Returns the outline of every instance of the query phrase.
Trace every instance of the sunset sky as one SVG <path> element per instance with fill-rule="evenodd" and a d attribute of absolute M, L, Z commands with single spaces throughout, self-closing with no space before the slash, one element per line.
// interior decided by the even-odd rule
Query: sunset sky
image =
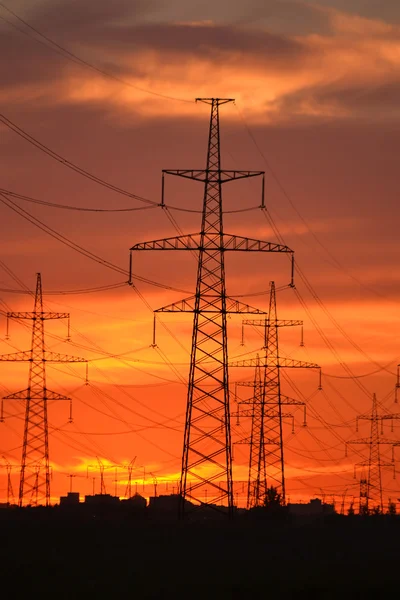
<path fill-rule="evenodd" d="M 205 168 L 210 107 L 193 102 L 196 97 L 230 97 L 237 101 L 221 108 L 221 161 L 227 169 L 266 170 L 265 198 L 268 214 L 259 210 L 262 189 L 258 180 L 233 184 L 224 191 L 225 231 L 274 242 L 280 239 L 296 252 L 296 291 L 287 288 L 278 293 L 278 317 L 304 320 L 304 348 L 297 328 L 280 332 L 280 355 L 320 364 L 324 391 L 319 391 L 316 372 L 287 371 L 283 376 L 283 393 L 308 400 L 308 428 L 302 428 L 302 410 L 296 413 L 295 432 L 284 426 L 288 499 L 306 501 L 312 496 L 359 497 L 353 465 L 367 459 L 367 447 L 353 446 L 345 457 L 346 441 L 369 436 L 369 422 L 362 421 L 357 434 L 355 416 L 369 412 L 375 391 L 383 413 L 395 413 L 394 392 L 398 362 L 400 279 L 398 267 L 398 169 L 400 138 L 400 3 L 395 0 L 247 0 L 187 2 L 183 0 L 6 0 L 0 3 L 0 112 L 3 117 L 62 158 L 121 189 L 154 202 L 160 202 L 161 169 Z M 17 322 L 10 323 L 10 340 L 6 340 L 5 312 L 31 310 L 37 271 L 42 273 L 46 310 L 71 312 L 71 342 L 64 341 L 68 332 L 63 321 L 46 323 L 48 349 L 89 359 L 89 385 L 85 385 L 85 365 L 47 366 L 49 388 L 72 396 L 74 423 L 68 424 L 68 403 L 49 405 L 52 501 L 69 490 L 68 474 L 75 475 L 72 486 L 83 495 L 100 490 L 97 456 L 106 466 L 106 489 L 113 494 L 117 467 L 118 493 L 125 494 L 127 464 L 136 456 L 134 478 L 141 493 L 152 496 L 156 480 L 159 493 L 172 492 L 179 478 L 192 323 L 191 315 L 161 315 L 157 329 L 157 348 L 152 347 L 153 310 L 194 293 L 197 262 L 187 253 L 141 253 L 134 257 L 134 274 L 161 285 L 135 280 L 136 291 L 126 284 L 130 247 L 136 243 L 200 230 L 202 184 L 166 179 L 165 204 L 194 211 L 163 210 L 101 186 L 58 162 L 0 121 L 0 188 L 9 194 L 0 196 L 0 353 L 30 349 L 30 331 Z M 227 293 L 266 311 L 270 280 L 280 288 L 290 281 L 290 266 L 282 256 L 227 256 Z M 0 438 L 0 499 L 6 499 L 6 461 L 13 465 L 12 482 L 17 494 L 23 423 L 23 403 L 7 400 Z M 240 316 L 229 319 L 229 353 L 231 360 L 261 353 L 262 338 L 249 327 L 242 347 Z M 28 365 L 0 363 L 0 395 L 27 387 Z M 115 266 L 116 271 L 83 256 L 44 231 L 47 227 Z M 247 479 L 248 448 L 234 445 L 234 478 L 238 483 Z M 400 478 L 394 481 L 392 469 L 383 470 L 384 497 L 400 498 Z M 10 192 L 57 205 L 104 210 L 100 212 L 64 209 L 15 198 Z M 234 443 L 249 432 L 249 420 L 232 421 Z M 384 436 L 400 442 L 400 421 L 384 425 Z M 231 369 L 230 382 L 253 379 L 252 369 Z M 75 294 L 50 294 L 114 285 L 115 289 Z M 245 503 L 244 485 L 236 483 L 234 500 Z M 39 219 L 42 230 L 21 216 L 21 208 L 30 220 Z M 107 213 L 104 209 L 142 209 Z M 390 460 L 389 445 L 381 451 Z"/>

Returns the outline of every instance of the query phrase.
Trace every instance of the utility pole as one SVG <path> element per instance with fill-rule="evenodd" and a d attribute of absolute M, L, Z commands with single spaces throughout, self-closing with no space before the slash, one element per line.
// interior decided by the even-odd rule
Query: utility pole
<path fill-rule="evenodd" d="M 132 252 L 151 250 L 183 250 L 198 253 L 197 283 L 195 295 L 159 309 L 154 312 L 187 312 L 194 313 L 181 474 L 179 490 L 181 496 L 180 515 L 184 516 L 185 500 L 190 500 L 197 505 L 227 506 L 229 517 L 233 512 L 232 456 L 228 372 L 228 347 L 227 314 L 264 314 L 266 313 L 228 296 L 226 292 L 225 269 L 225 252 L 232 251 L 289 253 L 293 259 L 293 252 L 286 246 L 225 233 L 223 225 L 222 184 L 257 176 L 265 177 L 263 171 L 241 171 L 225 170 L 221 168 L 219 110 L 222 105 L 233 102 L 233 99 L 201 98 L 195 100 L 208 104 L 211 108 L 206 168 L 198 170 L 163 170 L 162 204 L 164 208 L 164 174 L 176 176 L 204 183 L 204 190 L 201 232 L 136 244 L 130 250 L 130 275 L 132 271 Z M 263 197 L 260 208 L 265 208 Z"/>
<path fill-rule="evenodd" d="M 273 486 L 281 496 L 282 502 L 286 503 L 284 465 L 283 420 L 288 417 L 293 418 L 292 413 L 286 414 L 282 411 L 284 406 L 304 406 L 304 418 L 303 425 L 306 425 L 306 407 L 304 402 L 293 399 L 281 393 L 280 368 L 308 368 L 321 370 L 318 364 L 283 358 L 279 356 L 278 332 L 279 328 L 291 326 L 302 326 L 303 322 L 298 320 L 279 320 L 277 315 L 275 282 L 271 281 L 270 286 L 270 296 L 268 317 L 260 320 L 244 320 L 242 324 L 264 328 L 265 359 L 261 365 L 259 357 L 228 363 L 232 367 L 243 367 L 254 366 L 256 370 L 254 385 L 254 398 L 246 402 L 252 405 L 252 422 L 251 437 L 243 439 L 241 443 L 250 443 L 249 476 L 248 498 L 247 505 L 250 508 L 263 505 L 266 497 L 267 486 Z M 321 376 L 318 388 L 321 389 Z"/>
<path fill-rule="evenodd" d="M 362 438 L 348 441 L 346 445 L 346 457 L 347 455 L 347 444 L 364 444 L 369 446 L 369 455 L 368 460 L 356 464 L 367 470 L 367 476 L 362 473 L 360 480 L 360 501 L 359 506 L 360 514 L 369 514 L 372 509 L 377 509 L 383 512 L 382 480 L 381 475 L 381 467 L 388 467 L 394 468 L 394 461 L 388 462 L 382 461 L 380 447 L 382 445 L 392 445 L 392 450 L 396 442 L 383 437 L 383 422 L 387 420 L 396 420 L 400 419 L 400 414 L 378 414 L 378 404 L 375 392 L 373 396 L 371 413 L 364 414 L 357 417 L 356 422 L 356 431 L 358 431 L 358 426 L 359 420 L 367 420 L 371 422 L 370 436 L 367 438 Z"/>
<path fill-rule="evenodd" d="M 36 288 L 33 312 L 7 312 L 7 319 L 28 320 L 33 321 L 31 347 L 30 351 L 24 351 L 0 356 L 0 361 L 15 362 L 29 362 L 29 380 L 27 389 L 6 396 L 1 400 L 25 400 L 25 418 L 21 466 L 20 470 L 19 505 L 22 506 L 28 497 L 34 497 L 36 502 L 50 504 L 50 468 L 48 430 L 48 402 L 56 400 L 67 400 L 71 402 L 71 398 L 48 389 L 46 383 L 46 363 L 60 363 L 83 362 L 87 363 L 86 359 L 45 351 L 44 321 L 58 319 L 70 319 L 69 313 L 44 312 L 43 304 L 41 274 L 37 272 Z"/>
<path fill-rule="evenodd" d="M 76 478 L 76 474 L 68 474 L 67 476 L 70 480 L 69 492 L 72 493 L 72 480 L 75 476 Z"/>

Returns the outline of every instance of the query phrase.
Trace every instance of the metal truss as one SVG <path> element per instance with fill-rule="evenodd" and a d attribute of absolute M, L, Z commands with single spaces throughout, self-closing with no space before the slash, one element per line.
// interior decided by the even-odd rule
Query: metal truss
<path fill-rule="evenodd" d="M 290 398 L 281 393 L 280 368 L 300 368 L 321 369 L 318 364 L 279 357 L 278 329 L 283 327 L 303 325 L 301 320 L 278 320 L 277 315 L 275 282 L 270 283 L 270 297 L 268 317 L 261 320 L 244 320 L 242 324 L 264 328 L 264 338 L 265 358 L 261 363 L 259 357 L 228 363 L 232 367 L 255 367 L 254 397 L 246 403 L 252 404 L 251 416 L 252 420 L 250 439 L 246 438 L 240 443 L 250 443 L 250 447 L 247 508 L 251 508 L 263 505 L 266 497 L 267 485 L 275 487 L 281 496 L 282 502 L 285 503 L 284 448 L 283 439 L 283 422 L 285 418 L 292 418 L 293 428 L 293 414 L 284 412 L 284 406 L 304 406 L 304 425 L 306 421 L 306 408 L 304 402 Z M 242 412 L 242 416 L 250 416 L 250 412 Z M 261 378 L 261 369 L 263 373 Z"/>
<path fill-rule="evenodd" d="M 154 312 L 192 312 L 194 316 L 181 473 L 180 487 L 182 516 L 185 509 L 185 500 L 192 500 L 196 505 L 225 506 L 224 511 L 232 515 L 233 507 L 232 460 L 228 371 L 228 347 L 227 314 L 231 312 L 238 314 L 246 313 L 262 314 L 266 313 L 227 296 L 225 280 L 225 253 L 231 251 L 288 253 L 292 258 L 292 269 L 291 284 L 293 284 L 293 252 L 287 246 L 225 233 L 223 227 L 222 185 L 228 182 L 264 175 L 262 171 L 228 171 L 221 168 L 219 114 L 219 107 L 234 100 L 215 98 L 203 98 L 198 100 L 211 106 L 206 169 L 168 170 L 163 172 L 163 194 L 165 173 L 204 183 L 204 191 L 201 230 L 196 234 L 183 235 L 136 244 L 130 250 L 130 270 L 132 274 L 132 256 L 134 252 L 148 250 L 195 250 L 198 254 L 197 282 L 195 294 L 191 297 L 159 309 Z"/>
<path fill-rule="evenodd" d="M 367 420 L 371 422 L 370 437 L 350 440 L 346 443 L 346 456 L 347 454 L 347 444 L 354 445 L 365 445 L 369 446 L 369 455 L 367 460 L 356 464 L 354 475 L 356 478 L 356 466 L 362 467 L 363 471 L 367 471 L 367 477 L 362 475 L 360 481 L 360 497 L 359 502 L 360 514 L 369 514 L 371 510 L 376 509 L 383 513 L 383 504 L 382 481 L 381 469 L 384 467 L 389 467 L 393 469 L 393 473 L 395 476 L 394 465 L 393 447 L 399 444 L 395 440 L 386 439 L 382 434 L 383 422 L 389 420 L 400 420 L 400 413 L 378 414 L 378 403 L 375 392 L 373 396 L 371 413 L 361 415 L 357 417 L 357 432 L 359 420 Z M 392 461 L 382 461 L 380 447 L 382 445 L 392 445 Z"/>
<path fill-rule="evenodd" d="M 33 312 L 7 312 L 7 319 L 28 320 L 33 321 L 31 351 L 23 351 L 10 354 L 0 355 L 0 362 L 29 362 L 29 379 L 28 388 L 3 397 L 2 401 L 7 400 L 25 400 L 25 414 L 22 457 L 20 471 L 19 498 L 19 505 L 30 504 L 50 504 L 50 469 L 48 427 L 48 401 L 59 400 L 70 400 L 70 420 L 72 419 L 71 412 L 71 398 L 48 389 L 46 383 L 46 362 L 57 363 L 87 362 L 86 359 L 45 351 L 44 321 L 58 319 L 69 319 L 69 313 L 44 312 L 43 307 L 41 274 L 37 274 L 34 308 Z"/>

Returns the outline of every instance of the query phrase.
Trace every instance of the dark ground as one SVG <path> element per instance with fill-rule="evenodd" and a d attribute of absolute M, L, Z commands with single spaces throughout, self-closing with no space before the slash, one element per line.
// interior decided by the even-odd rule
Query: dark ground
<path fill-rule="evenodd" d="M 331 517 L 322 521 L 277 522 L 272 520 L 241 517 L 230 523 L 225 519 L 189 523 L 140 515 L 117 515 L 97 516 L 64 514 L 54 509 L 1 510 L 0 519 L 1 548 L 0 553 L 1 596 L 5 598 L 51 597 L 55 599 L 136 597 L 141 598 L 177 598 L 230 599 L 259 597 L 264 598 L 322 599 L 395 598 L 399 596 L 400 568 L 400 517 Z M 7 594 L 7 588 L 14 591 Z"/>

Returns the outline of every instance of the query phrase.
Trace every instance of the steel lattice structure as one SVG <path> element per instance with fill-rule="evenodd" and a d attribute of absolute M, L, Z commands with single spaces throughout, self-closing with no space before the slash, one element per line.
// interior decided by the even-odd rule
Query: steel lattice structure
<path fill-rule="evenodd" d="M 41 273 L 37 274 L 34 308 L 33 312 L 7 312 L 7 319 L 28 320 L 33 321 L 31 347 L 30 351 L 24 351 L 0 356 L 0 361 L 15 362 L 29 362 L 29 379 L 28 388 L 6 396 L 1 400 L 25 400 L 25 414 L 22 456 L 20 472 L 19 497 L 19 505 L 45 503 L 47 507 L 50 503 L 50 467 L 48 429 L 48 402 L 56 400 L 71 400 L 71 398 L 48 389 L 46 383 L 46 363 L 87 362 L 86 359 L 46 351 L 45 346 L 44 321 L 58 319 L 70 319 L 69 313 L 44 312 L 43 307 Z"/>
<path fill-rule="evenodd" d="M 394 469 L 394 458 L 390 461 L 382 461 L 380 447 L 382 445 L 386 445 L 397 446 L 396 442 L 383 437 L 382 432 L 383 422 L 387 420 L 396 420 L 400 419 L 400 414 L 396 413 L 390 414 L 378 414 L 378 403 L 375 392 L 373 396 L 371 413 L 361 415 L 357 417 L 357 431 L 359 420 L 367 420 L 371 422 L 370 438 L 362 438 L 354 440 L 349 440 L 347 444 L 360 444 L 369 446 L 369 453 L 368 460 L 354 465 L 362 467 L 363 471 L 367 469 L 367 477 L 363 474 L 360 480 L 360 489 L 359 508 L 360 514 L 369 514 L 371 510 L 377 509 L 383 512 L 382 478 L 381 471 L 382 467 L 390 467 Z M 347 453 L 347 445 L 346 446 L 346 455 Z"/>
<path fill-rule="evenodd" d="M 267 463 L 266 458 L 268 446 L 275 443 L 273 439 L 265 435 L 265 423 L 274 420 L 279 420 L 280 416 L 279 411 L 267 407 L 265 403 L 265 393 L 260 361 L 258 354 L 255 370 L 254 382 L 245 381 L 235 383 L 239 387 L 253 387 L 253 397 L 249 400 L 242 400 L 238 402 L 237 425 L 239 425 L 241 417 L 251 417 L 251 430 L 250 437 L 246 436 L 234 443 L 240 445 L 245 444 L 250 446 L 247 491 L 247 509 L 263 505 L 267 492 Z M 281 414 L 282 420 L 290 418 L 292 425 L 292 433 L 294 433 L 294 414 L 286 412 Z M 304 425 L 306 418 L 306 408 L 304 403 L 293 401 L 292 404 L 304 405 Z M 248 406 L 243 410 L 242 405 Z"/>
<path fill-rule="evenodd" d="M 264 384 L 262 376 L 259 356 L 257 354 L 254 378 L 254 382 L 237 382 L 236 385 L 240 387 L 252 387 L 253 395 L 249 401 L 245 400 L 238 402 L 238 410 L 236 414 L 238 426 L 240 417 L 251 417 L 251 430 L 250 437 L 245 437 L 234 443 L 238 444 L 246 444 L 250 445 L 247 490 L 247 509 L 261 505 L 266 495 L 267 489 L 267 480 L 266 457 L 265 446 L 268 442 L 264 435 L 264 419 L 271 418 L 277 418 L 278 415 L 271 410 L 266 410 L 264 402 Z M 248 408 L 241 408 L 242 404 Z"/>
<path fill-rule="evenodd" d="M 283 504 L 285 502 L 284 452 L 283 435 L 283 418 L 293 418 L 292 414 L 283 412 L 284 406 L 302 406 L 306 409 L 304 402 L 291 398 L 281 393 L 280 368 L 307 368 L 320 369 L 319 365 L 302 361 L 296 361 L 283 358 L 279 356 L 278 330 L 282 327 L 300 326 L 304 323 L 299 320 L 279 320 L 277 314 L 275 282 L 270 282 L 270 296 L 268 318 L 256 320 L 244 320 L 242 324 L 264 328 L 264 340 L 265 356 L 264 363 L 260 365 L 259 358 L 230 363 L 231 367 L 255 365 L 256 371 L 254 398 L 249 402 L 253 404 L 251 414 L 252 418 L 251 435 L 250 439 L 244 439 L 241 443 L 250 443 L 249 479 L 247 507 L 251 508 L 263 505 L 266 497 L 267 486 L 276 488 L 281 497 Z M 263 373 L 261 379 L 261 366 Z M 304 424 L 306 415 L 304 411 Z"/>
<path fill-rule="evenodd" d="M 259 355 L 257 355 L 253 382 L 238 382 L 237 385 L 246 387 L 250 385 L 253 389 L 253 395 L 250 408 L 241 409 L 241 404 L 247 404 L 246 400 L 238 403 L 237 422 L 238 425 L 240 416 L 251 417 L 251 430 L 250 437 L 245 437 L 235 443 L 237 444 L 249 444 L 250 448 L 248 477 L 247 488 L 247 509 L 252 508 L 252 504 L 251 500 L 254 495 L 258 496 L 265 495 L 267 487 L 265 455 L 264 445 L 263 426 L 264 411 L 262 410 L 263 400 L 263 387 Z"/>
<path fill-rule="evenodd" d="M 185 500 L 189 499 L 200 505 L 225 505 L 231 515 L 233 510 L 232 463 L 228 371 L 227 313 L 265 314 L 264 312 L 227 296 L 225 280 L 225 252 L 231 251 L 290 253 L 293 258 L 293 252 L 286 246 L 224 233 L 223 225 L 222 185 L 235 180 L 265 175 L 262 171 L 234 171 L 221 169 L 219 111 L 219 106 L 233 101 L 232 99 L 207 98 L 198 100 L 211 106 L 206 168 L 199 170 L 164 170 L 162 175 L 168 174 L 202 182 L 204 190 L 201 231 L 197 234 L 192 234 L 137 244 L 131 248 L 130 267 L 132 271 L 132 252 L 144 250 L 182 250 L 198 252 L 196 295 L 157 310 L 156 312 L 193 312 L 194 316 L 182 461 L 180 485 L 181 503 L 181 515 L 185 509 Z"/>

